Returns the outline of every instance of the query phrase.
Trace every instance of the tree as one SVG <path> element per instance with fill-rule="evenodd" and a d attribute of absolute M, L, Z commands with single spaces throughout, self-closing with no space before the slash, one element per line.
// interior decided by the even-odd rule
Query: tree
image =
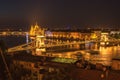
<path fill-rule="evenodd" d="M 5 42 L 2 40 L 0 40 L 0 48 L 4 54 L 5 53 L 7 52 L 7 48 Z"/>
<path fill-rule="evenodd" d="M 7 63 L 5 58 L 6 58 L 5 52 L 6 54 L 7 50 L 7 46 L 6 48 L 5 44 L 3 40 L 0 40 L 0 63 L 2 71 L 1 69 L 1 71 L 2 73 L 0 74 L 5 75 L 4 78 L 5 78 L 6 75 L 6 78 L 7 78 L 8 76 L 9 80 L 12 80 L 11 74 L 8 67 Z M 7 76 L 6 74 L 7 72 Z"/>

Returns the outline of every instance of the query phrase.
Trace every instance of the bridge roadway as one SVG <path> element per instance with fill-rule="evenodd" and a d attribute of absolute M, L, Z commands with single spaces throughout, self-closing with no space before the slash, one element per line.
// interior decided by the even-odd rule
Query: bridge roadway
<path fill-rule="evenodd" d="M 94 42 L 96 43 L 105 42 L 105 43 L 110 42 L 120 42 L 120 40 L 114 40 L 104 41 L 90 40 L 91 41 L 86 41 L 72 42 L 68 42 L 70 43 L 66 42 L 53 44 L 46 44 L 41 46 L 35 47 L 31 44 L 35 44 L 36 41 L 29 42 L 29 43 L 17 46 L 13 47 L 14 48 L 9 48 L 8 51 L 9 52 L 21 51 L 26 50 L 30 50 L 38 48 L 40 49 L 53 47 L 62 46 L 70 45 L 83 44 Z"/>

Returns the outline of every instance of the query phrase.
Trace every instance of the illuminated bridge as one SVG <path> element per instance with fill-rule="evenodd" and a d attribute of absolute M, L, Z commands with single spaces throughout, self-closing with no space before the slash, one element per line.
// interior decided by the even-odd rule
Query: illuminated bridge
<path fill-rule="evenodd" d="M 45 29 L 38 26 L 37 23 L 33 26 L 31 26 L 31 28 L 30 32 L 14 31 L 0 32 L 0 36 L 9 35 L 17 35 L 26 36 L 27 41 L 30 36 L 31 42 L 27 42 L 26 44 L 21 44 L 23 45 L 16 46 L 12 48 L 10 48 L 8 49 L 8 53 L 11 54 L 13 53 L 14 55 L 14 52 L 19 51 L 27 50 L 31 50 L 33 55 L 41 55 L 42 52 L 46 52 L 46 48 L 56 47 L 63 46 L 72 46 L 81 44 L 92 43 L 90 42 L 97 43 L 103 43 L 116 42 L 120 42 L 120 40 L 116 39 L 118 40 L 114 39 L 103 40 L 105 39 L 99 40 L 93 40 L 77 41 L 72 41 L 74 42 L 67 41 L 63 41 L 61 42 L 48 39 L 46 39 Z M 102 36 L 105 37 L 107 36 Z"/>

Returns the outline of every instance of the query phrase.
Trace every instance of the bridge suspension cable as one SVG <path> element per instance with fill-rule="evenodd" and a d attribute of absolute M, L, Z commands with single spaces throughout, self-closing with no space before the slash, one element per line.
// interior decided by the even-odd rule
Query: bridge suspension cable
<path fill-rule="evenodd" d="M 31 41 L 33 42 L 30 42 L 26 44 L 24 44 L 10 48 L 8 50 L 9 54 L 11 52 L 21 51 L 26 50 L 35 49 L 35 47 L 31 45 L 35 43 L 35 41 Z"/>

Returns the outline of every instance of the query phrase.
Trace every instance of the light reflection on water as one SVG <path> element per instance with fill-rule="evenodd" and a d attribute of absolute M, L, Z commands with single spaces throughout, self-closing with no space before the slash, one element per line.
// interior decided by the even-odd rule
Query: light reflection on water
<path fill-rule="evenodd" d="M 91 51 L 90 49 L 88 53 L 88 49 L 84 50 L 73 51 L 69 52 L 54 53 L 53 52 L 53 56 L 62 57 L 69 58 L 73 58 L 78 59 L 74 56 L 78 54 L 83 54 L 85 58 L 86 59 L 95 64 L 98 63 L 102 63 L 104 65 L 111 65 L 111 61 L 113 58 L 120 57 L 120 46 L 116 46 L 104 47 L 100 47 L 97 49 L 96 47 L 98 46 L 93 46 Z M 98 55 L 96 52 L 96 54 L 92 54 L 92 52 L 94 49 L 97 53 L 98 51 Z"/>

